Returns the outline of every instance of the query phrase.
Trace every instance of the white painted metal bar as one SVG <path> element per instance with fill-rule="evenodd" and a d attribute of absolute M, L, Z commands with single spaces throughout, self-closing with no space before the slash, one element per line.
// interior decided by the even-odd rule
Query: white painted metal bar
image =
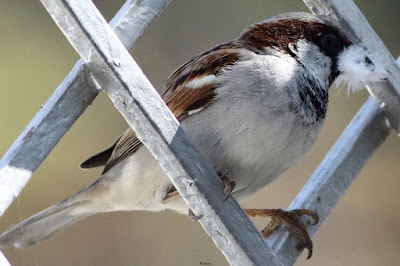
<path fill-rule="evenodd" d="M 34 172 L 52 150 L 62 137 L 90 104 L 97 95 L 98 91 L 94 85 L 82 60 L 79 60 L 68 75 L 9 149 L 0 161 L 0 217 L 18 195 L 29 180 Z M 171 0 L 128 0 L 114 17 L 110 23 L 116 34 L 127 49 L 131 49 L 150 24 L 155 20 Z M 4 255 L 0 252 L 0 266 L 9 264 Z"/>
<path fill-rule="evenodd" d="M 33 173 L 39 166 L 67 131 L 91 103 L 98 93 L 82 60 L 79 60 L 72 70 L 13 144 L 0 161 L 0 217 L 29 180 Z M 114 28 L 115 32 L 125 46 L 130 49 L 136 42 L 144 32 L 147 27 L 156 19 L 158 15 L 171 0 L 156 0 L 134 1 L 128 0 L 110 23 Z"/>
<path fill-rule="evenodd" d="M 350 123 L 301 191 L 291 204 L 288 209 L 293 209 L 304 208 L 316 211 L 320 217 L 320 222 L 316 225 L 307 227 L 310 236 L 314 234 L 340 199 L 344 193 L 366 162 L 372 155 L 375 150 L 382 144 L 388 135 L 390 130 L 388 122 L 381 109 L 374 99 L 370 97 Z M 279 230 L 276 234 L 272 235 L 267 241 L 281 261 L 286 265 L 292 265 L 300 254 L 295 248 L 297 243 L 289 234 L 286 230 Z"/>
<path fill-rule="evenodd" d="M 224 202 L 225 196 L 222 190 L 222 182 L 209 164 L 195 149 L 190 143 L 175 117 L 166 106 L 161 98 L 107 24 L 92 2 L 88 0 L 40 0 L 78 53 L 88 66 L 99 86 L 105 89 L 116 107 L 122 114 L 138 136 L 157 159 L 174 184 L 196 215 L 201 215 L 200 223 L 232 265 L 281 265 L 238 203 L 231 196 Z"/>

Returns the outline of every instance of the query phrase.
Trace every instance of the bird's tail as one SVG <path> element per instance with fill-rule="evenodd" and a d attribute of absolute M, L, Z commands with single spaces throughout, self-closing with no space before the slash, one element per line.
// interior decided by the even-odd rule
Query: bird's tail
<path fill-rule="evenodd" d="M 73 196 L 50 207 L 13 226 L 2 234 L 0 236 L 0 248 L 2 248 L 13 245 L 18 248 L 22 248 L 28 246 L 33 245 L 46 239 L 55 233 L 92 214 L 88 212 L 89 208 L 84 207 L 89 202 L 81 201 L 77 201 L 75 196 Z"/>

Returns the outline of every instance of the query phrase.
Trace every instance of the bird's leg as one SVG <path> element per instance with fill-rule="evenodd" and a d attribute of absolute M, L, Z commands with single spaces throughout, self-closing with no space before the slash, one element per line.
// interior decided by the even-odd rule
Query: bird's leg
<path fill-rule="evenodd" d="M 189 208 L 188 212 L 188 216 L 192 221 L 196 221 L 200 220 L 203 216 L 204 215 L 195 215 L 193 211 Z"/>
<path fill-rule="evenodd" d="M 301 216 L 306 215 L 310 216 L 314 220 L 314 224 L 317 224 L 319 221 L 319 217 L 317 213 L 313 211 L 306 209 L 298 209 L 287 211 L 280 209 L 245 209 L 245 212 L 251 217 L 270 217 L 271 221 L 261 232 L 264 237 L 265 238 L 269 237 L 272 233 L 275 230 L 281 225 L 285 225 L 291 234 L 296 238 L 298 242 L 297 249 L 300 251 L 305 248 L 309 251 L 307 259 L 309 259 L 312 255 L 313 245 L 309 235 L 304 224 L 301 219 Z"/>
<path fill-rule="evenodd" d="M 223 183 L 223 192 L 225 196 L 224 200 L 221 202 L 225 202 L 228 197 L 230 196 L 236 185 L 237 184 L 233 181 L 230 181 L 228 177 L 226 176 L 224 172 L 218 171 L 217 172 L 217 173 Z"/>
<path fill-rule="evenodd" d="M 231 194 L 234 189 L 236 184 L 234 181 L 230 181 L 228 177 L 223 174 L 225 173 L 219 172 L 216 173 L 220 176 L 222 183 L 223 181 L 223 192 L 225 196 L 224 200 L 221 202 L 224 202 Z M 193 220 L 193 221 L 197 221 L 203 217 L 203 215 L 195 215 L 193 211 L 189 208 L 188 213 L 189 218 Z"/>

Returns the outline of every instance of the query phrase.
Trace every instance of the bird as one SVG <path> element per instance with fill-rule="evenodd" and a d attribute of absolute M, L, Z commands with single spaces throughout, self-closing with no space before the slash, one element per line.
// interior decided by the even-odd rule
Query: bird
<path fill-rule="evenodd" d="M 220 176 L 225 186 L 224 191 L 240 202 L 257 192 L 290 168 L 311 149 L 321 129 L 327 113 L 329 89 L 334 83 L 348 82 L 351 86 L 349 90 L 358 91 L 366 82 L 382 80 L 385 72 L 371 53 L 359 44 L 354 44 L 335 26 L 323 17 L 301 12 L 292 12 L 279 15 L 251 25 L 235 39 L 221 44 L 193 58 L 174 71 L 167 79 L 161 97 L 178 120 L 192 143 L 211 164 Z M 181 214 L 190 213 L 193 219 L 202 219 L 195 216 L 150 152 L 137 137 L 134 131 L 129 127 L 110 148 L 82 162 L 81 168 L 104 167 L 101 177 L 75 194 L 15 225 L 0 235 L 0 249 L 11 245 L 20 248 L 39 243 L 76 222 L 95 214 L 107 212 L 144 210 L 149 211 L 172 210 Z M 317 223 L 318 215 L 314 210 L 244 209 L 249 216 L 269 216 L 273 221 L 262 231 L 265 238 L 279 225 L 284 224 L 299 242 L 298 249 L 308 248 L 310 258 L 312 252 L 312 242 L 300 217 L 309 214 Z"/>

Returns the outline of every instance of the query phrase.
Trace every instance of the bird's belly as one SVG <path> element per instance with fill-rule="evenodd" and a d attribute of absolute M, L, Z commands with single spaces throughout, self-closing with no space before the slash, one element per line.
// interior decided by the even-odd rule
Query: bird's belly
<path fill-rule="evenodd" d="M 232 181 L 237 182 L 233 195 L 239 200 L 251 195 L 272 181 L 296 163 L 313 145 L 323 122 L 311 125 L 304 124 L 296 113 L 283 113 L 284 118 L 274 115 L 261 117 L 257 117 L 257 110 L 251 113 L 252 109 L 248 108 L 250 113 L 245 116 L 241 116 L 233 111 L 224 113 L 220 121 L 215 114 L 219 110 L 210 110 L 214 114 L 212 122 L 205 111 L 203 117 L 196 117 L 196 124 L 183 124 L 184 128 L 188 133 L 192 141 L 212 164 L 216 171 L 222 172 Z"/>
<path fill-rule="evenodd" d="M 232 160 L 234 163 L 228 176 L 237 183 L 237 188 L 233 195 L 239 200 L 244 198 L 253 194 L 271 182 L 291 167 L 308 152 L 314 143 L 318 133 L 315 129 L 294 126 L 291 130 L 282 128 L 271 133 L 275 137 L 262 139 L 261 143 L 251 143 L 249 140 L 249 146 L 236 149 L 236 156 Z M 239 158 L 246 158 L 244 161 Z"/>
<path fill-rule="evenodd" d="M 152 211 L 161 211 L 168 208 L 163 201 L 171 187 L 173 187 L 172 183 L 157 161 L 146 147 L 142 146 L 132 155 L 120 163 L 122 167 L 118 169 L 114 167 L 107 173 L 104 179 L 105 186 L 108 188 L 108 193 L 102 194 L 106 197 L 103 202 L 103 208 L 105 208 L 104 203 L 110 206 L 109 211 L 113 211 L 117 210 L 122 211 L 143 210 Z M 187 207 L 183 208 L 187 211 Z M 114 172 L 115 168 L 117 172 Z"/>

